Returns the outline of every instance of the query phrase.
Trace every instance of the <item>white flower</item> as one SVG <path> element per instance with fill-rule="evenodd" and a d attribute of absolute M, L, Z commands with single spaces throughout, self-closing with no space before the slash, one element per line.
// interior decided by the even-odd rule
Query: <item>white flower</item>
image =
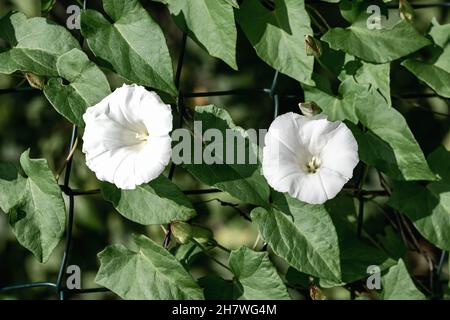
<path fill-rule="evenodd" d="M 325 116 L 319 115 L 308 118 L 291 112 L 278 117 L 273 121 L 265 138 L 265 144 L 263 151 L 262 171 L 269 184 L 276 190 L 280 192 L 287 192 L 290 196 L 311 204 L 320 204 L 336 196 L 353 174 L 353 170 L 359 161 L 357 143 L 351 132 L 344 123 L 339 121 L 335 122 L 328 121 Z"/>
<path fill-rule="evenodd" d="M 170 161 L 171 153 L 171 138 L 169 134 L 172 129 L 172 118 L 171 107 L 163 103 L 157 93 L 147 91 L 144 87 L 136 85 L 123 85 L 96 105 L 89 108 L 83 116 L 86 125 L 83 140 L 83 151 L 86 155 L 86 164 L 96 175 L 99 180 L 111 182 L 121 189 L 133 189 L 137 186 L 150 181 L 158 177 Z"/>

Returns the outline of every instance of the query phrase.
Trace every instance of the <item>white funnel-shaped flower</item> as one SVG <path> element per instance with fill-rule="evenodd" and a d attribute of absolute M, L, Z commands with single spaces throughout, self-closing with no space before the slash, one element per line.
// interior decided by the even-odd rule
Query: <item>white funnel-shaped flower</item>
<path fill-rule="evenodd" d="M 123 85 L 96 105 L 88 108 L 83 117 L 86 125 L 83 140 L 83 151 L 86 155 L 86 164 L 96 175 L 99 180 L 111 182 L 121 189 L 133 189 L 137 186 L 157 178 L 163 171 L 169 162 L 171 155 L 171 138 L 169 134 L 172 129 L 172 118 L 171 107 L 163 103 L 159 96 L 154 92 L 147 91 L 144 87 L 136 85 Z"/>
<path fill-rule="evenodd" d="M 336 196 L 353 174 L 353 170 L 359 161 L 357 143 L 351 132 L 344 123 L 339 121 L 335 122 L 328 121 L 325 116 L 319 115 L 308 118 L 291 112 L 278 117 L 273 121 L 265 138 L 265 145 L 263 149 L 263 159 L 262 168 L 263 174 L 270 185 L 277 191 L 286 192 L 293 197 L 310 204 L 320 204 Z"/>

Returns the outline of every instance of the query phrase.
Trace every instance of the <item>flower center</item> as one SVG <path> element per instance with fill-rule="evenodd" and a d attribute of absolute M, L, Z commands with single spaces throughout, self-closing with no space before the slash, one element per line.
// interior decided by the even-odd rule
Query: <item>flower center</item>
<path fill-rule="evenodd" d="M 306 168 L 308 173 L 316 173 L 319 169 L 321 165 L 321 161 L 318 157 L 314 156 L 313 156 L 309 162 L 307 163 Z"/>
<path fill-rule="evenodd" d="M 135 138 L 140 141 L 147 141 L 149 139 L 149 135 L 146 131 L 145 133 L 136 133 Z"/>

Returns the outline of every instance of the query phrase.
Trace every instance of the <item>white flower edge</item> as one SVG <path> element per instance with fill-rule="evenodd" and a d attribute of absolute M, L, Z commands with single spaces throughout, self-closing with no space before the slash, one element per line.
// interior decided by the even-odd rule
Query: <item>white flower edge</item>
<path fill-rule="evenodd" d="M 86 164 L 96 175 L 99 180 L 110 182 L 122 189 L 133 189 L 158 177 L 164 170 L 170 161 L 171 155 L 171 141 L 170 132 L 172 128 L 172 114 L 170 105 L 164 104 L 160 98 L 155 92 L 147 91 L 144 87 L 137 85 L 123 85 L 94 106 L 88 108 L 83 116 L 85 127 L 83 138 L 83 151 L 86 156 Z"/>
<path fill-rule="evenodd" d="M 295 113 L 290 112 L 277 117 L 272 123 L 265 137 L 265 145 L 263 150 L 262 173 L 271 187 L 280 192 L 286 193 L 299 200 L 311 204 L 321 204 L 335 197 L 352 176 L 354 169 L 359 162 L 358 153 L 358 145 L 352 133 L 344 123 L 340 121 L 331 122 L 322 114 L 314 116 L 309 118 Z"/>

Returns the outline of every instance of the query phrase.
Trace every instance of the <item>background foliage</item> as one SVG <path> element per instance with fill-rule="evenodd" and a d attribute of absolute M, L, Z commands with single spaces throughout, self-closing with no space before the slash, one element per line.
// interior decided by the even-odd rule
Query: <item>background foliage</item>
<path fill-rule="evenodd" d="M 245 89 L 271 88 L 274 69 L 281 71 L 277 85 L 280 113 L 298 110 L 297 103 L 313 99 L 332 120 L 346 120 L 358 141 L 362 163 L 355 169 L 355 177 L 338 197 L 323 205 L 311 206 L 269 189 L 257 166 L 222 166 L 188 165 L 176 168 L 173 184 L 164 176 L 132 192 L 122 191 L 109 184 L 101 184 L 86 166 L 79 146 L 73 154 L 72 190 L 97 190 L 96 194 L 76 197 L 73 246 L 70 251 L 70 263 L 81 266 L 83 288 L 105 286 L 116 293 L 67 294 L 74 299 L 134 298 L 345 299 L 419 299 L 448 297 L 448 261 L 443 252 L 450 250 L 450 140 L 448 103 L 450 79 L 449 9 L 433 8 L 416 10 L 413 24 L 398 17 L 398 10 L 391 10 L 382 30 L 367 30 L 365 7 L 375 2 L 388 12 L 382 1 L 312 1 L 288 0 L 267 1 L 251 0 L 135 1 L 109 0 L 89 2 L 89 9 L 81 14 L 81 34 L 32 17 L 44 16 L 65 27 L 71 1 L 0 1 L 0 48 L 0 88 L 43 87 L 43 91 L 0 92 L 0 207 L 6 214 L 0 214 L 0 288 L 12 284 L 43 281 L 56 278 L 65 244 L 61 239 L 65 230 L 67 196 L 63 196 L 53 178 L 63 166 L 72 124 L 83 127 L 82 115 L 86 107 L 95 103 L 124 82 L 133 82 L 158 89 L 173 104 L 178 89 L 174 79 L 184 31 L 189 35 L 179 87 L 182 93 Z M 204 120 L 204 128 L 267 128 L 273 119 L 273 100 L 259 90 L 239 91 L 234 95 L 214 97 L 184 97 L 185 117 Z M 383 270 L 383 290 L 376 292 L 364 288 L 368 265 L 376 264 Z M 1 298 L 55 298 L 52 289 L 39 288 L 1 293 Z M 322 56 L 307 56 L 305 33 L 322 40 Z M 173 233 L 168 252 L 162 246 L 165 235 L 160 224 L 192 218 L 189 225 L 178 222 L 169 226 Z M 207 189 L 212 186 L 226 192 L 184 195 L 180 190 Z M 12 9 L 22 12 L 7 16 Z M 357 221 L 364 211 L 364 222 Z"/>

